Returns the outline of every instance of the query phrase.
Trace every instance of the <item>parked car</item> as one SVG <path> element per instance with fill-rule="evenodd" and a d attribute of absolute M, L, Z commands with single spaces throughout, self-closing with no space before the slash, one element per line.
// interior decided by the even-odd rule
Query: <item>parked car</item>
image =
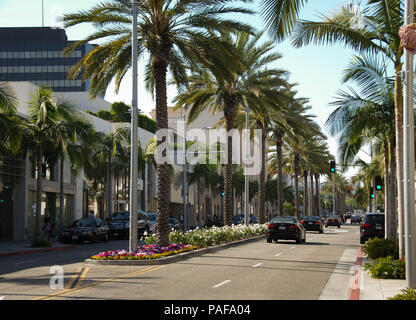
<path fill-rule="evenodd" d="M 232 224 L 236 225 L 240 224 L 244 224 L 245 222 L 245 215 L 243 214 L 238 214 L 232 217 Z"/>
<path fill-rule="evenodd" d="M 360 244 L 364 244 L 367 240 L 375 237 L 384 238 L 385 234 L 385 215 L 376 213 L 370 213 L 366 214 L 360 227 Z"/>
<path fill-rule="evenodd" d="M 152 233 L 156 233 L 157 219 L 157 213 L 153 212 L 147 212 L 146 214 L 148 218 L 149 228 L 149 232 Z"/>
<path fill-rule="evenodd" d="M 350 222 L 353 223 L 361 223 L 362 219 L 362 216 L 360 215 L 353 215 L 351 218 Z"/>
<path fill-rule="evenodd" d="M 112 238 L 129 238 L 130 226 L 130 212 L 126 211 L 114 212 L 112 216 L 108 221 L 110 232 Z M 149 224 L 147 215 L 142 213 L 138 212 L 138 237 L 143 237 L 145 231 L 148 232 L 149 230 Z"/>
<path fill-rule="evenodd" d="M 323 225 L 324 225 L 321 220 L 321 217 L 317 216 L 306 216 L 301 219 L 301 223 L 306 230 L 309 231 L 319 231 L 317 232 L 322 233 L 324 232 L 324 228 Z"/>
<path fill-rule="evenodd" d="M 268 226 L 267 237 L 267 241 L 269 244 L 273 240 L 277 242 L 279 240 L 294 240 L 298 243 L 306 243 L 306 230 L 299 221 L 297 217 L 289 216 L 283 217 L 274 217 L 271 221 Z"/>
<path fill-rule="evenodd" d="M 341 217 L 337 215 L 332 215 L 334 216 L 330 216 L 326 217 L 325 226 L 325 227 L 332 226 L 337 226 L 339 229 L 341 226 Z"/>
<path fill-rule="evenodd" d="M 171 217 L 169 219 L 169 229 L 172 230 L 172 229 L 175 230 L 181 230 L 183 229 L 183 225 L 176 219 Z"/>
<path fill-rule="evenodd" d="M 83 242 L 84 241 L 93 241 L 93 242 L 97 240 L 108 241 L 110 232 L 109 227 L 98 218 L 88 218 L 86 219 L 81 219 L 77 220 L 69 227 L 64 230 L 61 235 L 61 238 L 64 243 L 67 243 L 73 241 Z"/>
<path fill-rule="evenodd" d="M 249 223 L 251 224 L 258 223 L 258 219 L 257 216 L 251 215 L 250 214 L 250 218 Z"/>

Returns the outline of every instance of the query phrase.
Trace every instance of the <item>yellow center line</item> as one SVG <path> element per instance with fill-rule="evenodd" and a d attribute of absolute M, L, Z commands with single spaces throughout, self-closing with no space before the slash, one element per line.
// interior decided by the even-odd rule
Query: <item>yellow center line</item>
<path fill-rule="evenodd" d="M 82 268 L 83 267 L 79 267 L 77 270 L 76 274 L 72 277 L 71 281 L 69 281 L 67 285 L 66 285 L 64 289 L 66 290 L 71 288 L 74 283 L 78 277 L 78 274 L 81 272 Z"/>
<path fill-rule="evenodd" d="M 76 287 L 72 289 L 66 289 L 50 295 L 33 299 L 34 300 L 47 300 L 62 296 L 67 295 L 71 293 L 83 290 L 89 288 L 97 286 L 105 283 L 115 281 L 119 279 L 124 278 L 130 277 L 141 274 L 164 267 L 165 266 L 153 266 L 143 270 L 137 271 L 127 274 L 123 275 L 113 278 L 106 279 L 99 282 L 90 284 L 83 287 L 80 287 L 80 283 L 78 283 Z M 87 272 L 88 272 L 89 268 L 86 268 L 81 275 L 82 278 L 85 278 Z"/>

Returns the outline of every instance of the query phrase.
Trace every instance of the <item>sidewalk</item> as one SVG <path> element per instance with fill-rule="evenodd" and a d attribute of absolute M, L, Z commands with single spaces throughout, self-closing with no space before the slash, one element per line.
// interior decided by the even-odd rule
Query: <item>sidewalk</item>
<path fill-rule="evenodd" d="M 380 279 L 373 279 L 369 273 L 362 269 L 360 283 L 360 287 L 359 300 L 387 300 L 387 298 L 391 297 L 402 292 L 400 291 L 406 287 L 406 280 Z M 365 264 L 370 261 L 367 257 L 363 256 L 362 259 L 362 266 L 364 267 Z"/>
<path fill-rule="evenodd" d="M 74 245 L 63 244 L 59 242 L 53 241 L 52 243 L 52 247 L 31 247 L 31 241 L 27 240 L 28 241 L 0 241 L 0 258 L 20 255 L 36 253 L 52 251 L 64 250 L 74 248 Z"/>

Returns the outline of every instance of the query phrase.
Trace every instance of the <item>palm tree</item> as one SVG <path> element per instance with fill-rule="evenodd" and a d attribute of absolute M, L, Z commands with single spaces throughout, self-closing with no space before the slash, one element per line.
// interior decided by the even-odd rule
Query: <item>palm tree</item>
<path fill-rule="evenodd" d="M 10 85 L 6 82 L 0 82 L 0 148 L 0 152 L 10 152 L 15 153 L 19 151 L 20 147 L 20 137 L 19 122 L 16 116 L 18 102 L 16 94 Z"/>
<path fill-rule="evenodd" d="M 182 108 L 189 110 L 188 123 L 196 119 L 201 112 L 208 109 L 212 112 L 224 112 L 225 130 L 229 133 L 234 127 L 234 122 L 238 111 L 249 107 L 256 114 L 260 114 L 264 109 L 261 101 L 271 105 L 268 101 L 279 101 L 289 98 L 275 89 L 287 84 L 281 77 L 282 70 L 267 68 L 268 63 L 277 59 L 280 55 L 269 52 L 272 50 L 271 43 L 267 42 L 259 46 L 257 44 L 262 34 L 260 33 L 252 37 L 247 33 L 238 33 L 235 38 L 229 34 L 222 34 L 222 39 L 231 56 L 238 62 L 227 67 L 222 64 L 216 63 L 216 57 L 219 53 L 205 60 L 203 65 L 194 70 L 190 78 L 190 86 L 186 91 L 176 97 L 176 108 Z M 224 179 L 225 197 L 225 225 L 232 225 L 232 139 L 230 135 L 227 139 L 227 150 Z"/>
<path fill-rule="evenodd" d="M 366 56 L 354 58 L 345 72 L 344 81 L 350 81 L 357 84 L 361 91 L 359 94 L 350 88 L 350 92 L 339 91 L 336 100 L 330 104 L 337 107 L 328 118 L 326 125 L 332 136 L 337 135 L 342 164 L 350 163 L 355 160 L 360 149 L 366 145 L 379 141 L 384 155 L 385 201 L 386 227 L 386 235 L 390 238 L 396 238 L 396 199 L 395 195 L 396 185 L 396 179 L 395 170 L 396 166 L 395 141 L 395 111 L 394 88 L 393 81 L 385 76 L 385 66 L 375 57 Z M 370 116 L 373 121 L 368 121 Z"/>
<path fill-rule="evenodd" d="M 226 32 L 233 32 L 237 30 L 252 31 L 249 26 L 232 20 L 219 17 L 229 13 L 253 13 L 241 7 L 228 6 L 229 1 L 180 0 L 176 1 L 164 0 L 160 1 L 146 0 L 137 4 L 139 20 L 138 25 L 138 54 L 140 55 L 146 51 L 149 55 L 149 63 L 146 70 L 147 86 L 154 93 L 156 100 L 156 116 L 157 130 L 168 128 L 167 100 L 167 73 L 169 68 L 177 84 L 185 84 L 187 78 L 185 66 L 193 63 L 197 56 L 209 54 L 210 48 L 206 44 L 211 43 L 210 36 L 205 30 L 222 30 Z M 100 39 L 105 41 L 104 45 L 99 46 L 80 60 L 71 71 L 71 76 L 75 77 L 83 71 L 83 79 L 86 80 L 91 77 L 91 94 L 104 93 L 113 78 L 118 91 L 121 81 L 131 64 L 131 16 L 130 12 L 131 4 L 128 0 L 113 0 L 108 2 L 100 3 L 89 10 L 63 16 L 64 26 L 68 27 L 84 23 L 92 23 L 99 29 L 84 40 L 76 42 L 68 48 L 67 53 L 72 52 L 78 46 L 90 41 Z M 158 194 L 158 243 L 166 246 L 169 242 L 169 230 L 168 226 L 169 212 L 169 167 L 167 163 L 157 164 Z"/>
<path fill-rule="evenodd" d="M 345 4 L 328 16 L 323 16 L 321 22 L 302 21 L 297 25 L 292 42 L 297 48 L 309 44 L 331 44 L 340 42 L 361 54 L 379 54 L 392 63 L 394 68 L 395 76 L 394 86 L 395 118 L 396 161 L 399 223 L 399 234 L 403 235 L 403 221 L 404 217 L 403 204 L 403 135 L 402 131 L 403 103 L 403 91 L 401 78 L 403 49 L 399 35 L 399 29 L 404 23 L 403 1 L 399 0 L 369 0 L 362 13 L 362 17 L 357 24 L 357 16 L 353 4 Z M 403 236 L 399 236 L 400 255 L 404 254 Z"/>
<path fill-rule="evenodd" d="M 36 211 L 35 228 L 35 234 L 34 241 L 40 240 L 41 197 L 42 189 L 42 170 L 43 158 L 46 152 L 52 148 L 56 147 L 62 139 L 61 132 L 57 130 L 59 121 L 61 120 L 58 108 L 58 103 L 53 91 L 49 88 L 43 86 L 36 90 L 28 106 L 28 118 L 23 122 L 22 143 L 22 149 L 25 156 L 29 151 L 36 165 L 37 171 Z"/>

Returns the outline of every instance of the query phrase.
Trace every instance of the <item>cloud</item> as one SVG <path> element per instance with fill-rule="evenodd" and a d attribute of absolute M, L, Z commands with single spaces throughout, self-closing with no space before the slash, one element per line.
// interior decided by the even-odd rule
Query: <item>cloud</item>
<path fill-rule="evenodd" d="M 64 8 L 58 5 L 54 5 L 47 11 L 48 13 L 48 15 L 45 20 L 48 26 L 57 27 L 63 28 L 63 23 L 58 21 L 58 18 L 62 16 L 64 13 Z"/>

